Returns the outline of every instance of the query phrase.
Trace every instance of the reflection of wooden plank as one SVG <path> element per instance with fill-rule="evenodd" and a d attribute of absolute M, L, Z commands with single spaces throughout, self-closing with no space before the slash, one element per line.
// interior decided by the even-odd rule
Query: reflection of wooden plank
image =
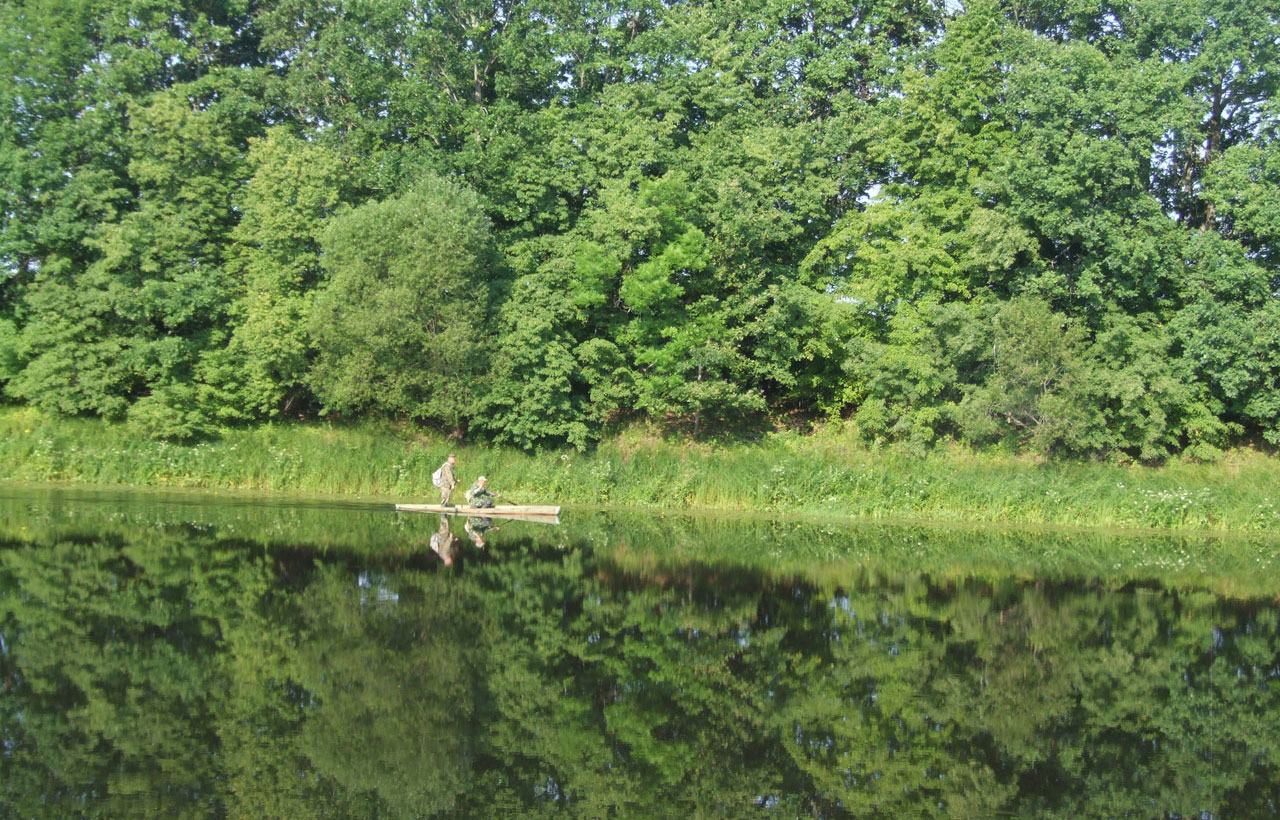
<path fill-rule="evenodd" d="M 545 523 L 558 523 L 559 506 L 531 506 L 511 505 L 489 508 L 479 508 L 467 506 L 453 506 L 447 507 L 438 505 L 396 504 L 395 509 L 399 511 L 471 516 L 478 516 L 531 521 Z"/>
<path fill-rule="evenodd" d="M 543 506 L 505 505 L 485 508 L 461 505 L 455 506 L 447 506 L 428 504 L 396 504 L 396 510 L 468 515 L 489 515 L 497 513 L 532 515 L 545 515 L 554 516 L 559 514 L 560 506 Z"/>
<path fill-rule="evenodd" d="M 560 522 L 558 516 L 544 515 L 508 514 L 499 513 L 486 516 L 481 516 L 477 514 L 470 514 L 470 517 L 486 517 L 505 520 L 521 521 L 534 523 L 558 525 Z"/>

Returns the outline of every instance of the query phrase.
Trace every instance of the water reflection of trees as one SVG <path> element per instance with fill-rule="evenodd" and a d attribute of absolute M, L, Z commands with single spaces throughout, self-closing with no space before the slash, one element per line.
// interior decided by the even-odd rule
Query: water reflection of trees
<path fill-rule="evenodd" d="M 1272 729 L 1280 715 L 1280 642 L 1274 605 L 1152 587 L 1109 588 L 1085 582 L 947 581 L 879 568 L 823 585 L 747 568 L 673 560 L 640 571 L 601 553 L 506 539 L 489 554 L 473 550 L 453 572 L 413 555 L 366 558 L 245 547 L 187 532 L 10 546 L 0 551 L 0 632 L 4 639 L 0 717 L 6 769 L 0 799 L 20 816 L 494 817 L 511 816 L 724 817 L 763 811 L 774 816 L 907 817 L 1194 815 L 1272 817 L 1280 794 L 1280 754 Z"/>

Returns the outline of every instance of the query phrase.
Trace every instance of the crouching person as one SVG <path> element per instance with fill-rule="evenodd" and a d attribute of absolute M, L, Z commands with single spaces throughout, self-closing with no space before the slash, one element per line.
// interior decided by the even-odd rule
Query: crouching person
<path fill-rule="evenodd" d="M 487 477 L 481 475 L 467 492 L 466 497 L 469 505 L 476 508 L 492 508 L 495 504 L 495 499 L 503 498 L 500 494 L 496 494 L 487 489 Z"/>

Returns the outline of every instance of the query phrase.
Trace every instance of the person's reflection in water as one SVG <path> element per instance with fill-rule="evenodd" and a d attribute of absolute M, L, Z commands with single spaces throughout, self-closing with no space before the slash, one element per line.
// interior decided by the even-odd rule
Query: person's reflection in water
<path fill-rule="evenodd" d="M 499 529 L 493 525 L 493 519 L 485 516 L 475 516 L 469 517 L 464 527 L 464 529 L 472 539 L 476 546 L 481 548 L 485 547 L 485 542 L 484 538 L 487 533 Z"/>
<path fill-rule="evenodd" d="M 430 546 L 440 557 L 446 566 L 452 566 L 455 552 L 455 538 L 450 527 L 448 516 L 441 514 L 439 530 L 430 537 Z"/>

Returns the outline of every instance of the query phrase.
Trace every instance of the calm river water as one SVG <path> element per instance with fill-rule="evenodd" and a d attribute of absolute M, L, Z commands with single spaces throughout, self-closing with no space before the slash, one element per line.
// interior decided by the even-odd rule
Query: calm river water
<path fill-rule="evenodd" d="M 1071 532 L 1048 533 L 567 511 L 560 526 L 495 521 L 477 526 L 370 505 L 269 501 L 220 496 L 0 487 L 0 816 L 18 818 L 826 817 L 1263 818 L 1280 814 L 1280 651 L 1276 543 Z"/>

